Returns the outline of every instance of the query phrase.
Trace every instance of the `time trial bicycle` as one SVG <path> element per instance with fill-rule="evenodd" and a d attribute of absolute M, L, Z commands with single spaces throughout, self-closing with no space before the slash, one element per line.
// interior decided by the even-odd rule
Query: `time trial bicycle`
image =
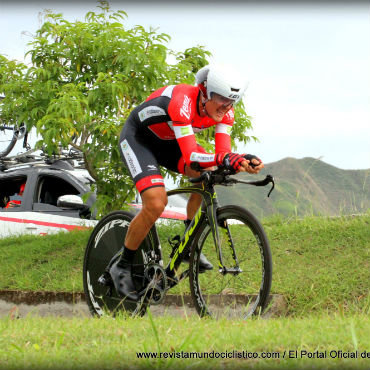
<path fill-rule="evenodd" d="M 173 249 L 168 262 L 164 267 L 161 245 L 155 224 L 140 246 L 133 262 L 132 274 L 135 285 L 140 297 L 137 303 L 118 296 L 108 271 L 110 267 L 123 251 L 122 247 L 129 225 L 135 214 L 124 211 L 115 211 L 102 218 L 93 230 L 85 250 L 83 270 L 84 291 L 90 311 L 93 315 L 115 314 L 123 310 L 132 315 L 144 315 L 149 306 L 162 303 L 168 291 L 175 290 L 181 281 L 188 278 L 191 297 L 197 312 L 201 316 L 247 317 L 262 313 L 268 302 L 272 278 L 272 258 L 268 239 L 262 226 L 255 216 L 245 208 L 235 205 L 219 206 L 214 185 L 228 186 L 238 183 L 259 186 L 272 185 L 269 196 L 274 187 L 274 178 L 268 174 L 265 179 L 257 181 L 247 181 L 231 176 L 231 171 L 220 167 L 214 171 L 205 171 L 199 177 L 188 180 L 195 185 L 175 189 L 167 192 L 168 196 L 186 193 L 199 193 L 202 197 L 202 205 L 180 239 L 175 243 L 171 242 Z M 199 270 L 199 259 L 202 252 L 214 266 L 212 270 L 203 271 Z M 188 246 L 191 251 L 189 264 L 182 262 Z"/>

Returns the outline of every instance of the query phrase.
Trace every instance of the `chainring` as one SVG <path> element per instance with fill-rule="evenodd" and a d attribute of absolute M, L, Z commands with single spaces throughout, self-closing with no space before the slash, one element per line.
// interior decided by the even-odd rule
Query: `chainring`
<path fill-rule="evenodd" d="M 144 289 L 142 294 L 148 302 L 148 304 L 153 305 L 157 305 L 161 303 L 164 299 L 167 288 L 167 276 L 165 271 L 159 264 L 150 262 L 145 268 L 144 272 L 144 276 L 147 283 Z"/>

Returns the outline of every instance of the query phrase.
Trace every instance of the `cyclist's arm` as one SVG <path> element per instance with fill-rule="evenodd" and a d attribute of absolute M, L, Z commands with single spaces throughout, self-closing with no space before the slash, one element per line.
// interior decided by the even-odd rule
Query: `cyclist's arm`
<path fill-rule="evenodd" d="M 180 147 L 184 159 L 187 166 L 191 168 L 191 163 L 198 162 L 201 168 L 205 168 L 216 165 L 215 154 L 201 152 L 198 147 L 191 123 L 196 113 L 197 97 L 199 93 L 198 89 L 185 85 L 180 85 L 174 89 L 170 103 L 168 108 L 168 112 L 172 120 L 174 133 Z"/>
<path fill-rule="evenodd" d="M 192 127 L 190 123 L 173 122 L 173 127 L 175 135 L 180 147 L 182 154 L 187 166 L 190 167 L 192 162 L 198 162 L 201 168 L 205 168 L 216 165 L 215 154 L 209 153 L 204 153 L 199 151 L 195 136 Z"/>
<path fill-rule="evenodd" d="M 230 134 L 232 126 L 232 125 L 229 124 L 219 123 L 216 125 L 215 136 L 215 152 L 218 153 L 226 153 L 231 152 L 231 139 Z"/>
<path fill-rule="evenodd" d="M 234 121 L 234 108 L 232 108 L 226 114 L 221 122 L 216 124 L 215 137 L 215 153 L 227 153 L 231 152 L 231 139 L 230 135 Z"/>

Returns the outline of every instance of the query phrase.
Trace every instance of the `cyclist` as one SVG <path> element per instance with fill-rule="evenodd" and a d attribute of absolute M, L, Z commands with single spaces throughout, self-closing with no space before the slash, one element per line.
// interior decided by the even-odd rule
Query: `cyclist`
<path fill-rule="evenodd" d="M 142 209 L 131 222 L 124 243 L 125 248 L 119 259 L 112 266 L 109 271 L 118 294 L 136 302 L 139 298 L 131 276 L 131 267 L 136 251 L 152 226 L 162 213 L 167 203 L 167 196 L 159 165 L 189 177 L 198 177 L 200 169 L 208 169 L 218 165 L 225 165 L 237 172 L 244 171 L 255 174 L 265 166 L 258 157 L 251 155 L 241 155 L 231 152 L 231 143 L 230 134 L 234 119 L 233 105 L 241 99 L 246 88 L 240 77 L 227 70 L 222 71 L 207 64 L 196 73 L 196 86 L 181 84 L 162 87 L 151 94 L 146 100 L 132 111 L 121 132 L 119 143 L 121 156 L 133 179 L 142 199 Z M 215 140 L 215 153 L 208 153 L 196 142 L 195 133 L 216 125 Z M 191 194 L 187 206 L 187 226 L 201 204 L 201 195 Z M 199 268 L 204 271 L 212 269 L 212 265 L 205 256 L 201 255 Z M 189 258 L 190 250 L 186 252 Z"/>

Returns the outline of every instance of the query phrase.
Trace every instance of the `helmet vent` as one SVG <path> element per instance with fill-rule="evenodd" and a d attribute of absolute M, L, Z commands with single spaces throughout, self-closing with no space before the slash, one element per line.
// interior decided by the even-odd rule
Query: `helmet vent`
<path fill-rule="evenodd" d="M 231 91 L 235 92 L 239 92 L 240 89 L 235 88 L 231 88 Z"/>

